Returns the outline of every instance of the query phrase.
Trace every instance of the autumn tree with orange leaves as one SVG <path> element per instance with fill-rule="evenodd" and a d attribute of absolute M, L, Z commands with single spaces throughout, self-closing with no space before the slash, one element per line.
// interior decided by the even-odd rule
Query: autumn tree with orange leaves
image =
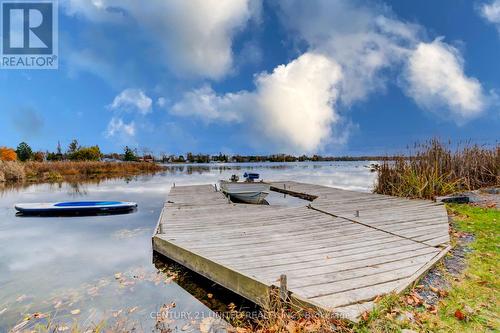
<path fill-rule="evenodd" d="M 3 161 L 16 161 L 17 159 L 17 155 L 14 149 L 9 148 L 5 147 L 0 147 L 0 160 Z"/>

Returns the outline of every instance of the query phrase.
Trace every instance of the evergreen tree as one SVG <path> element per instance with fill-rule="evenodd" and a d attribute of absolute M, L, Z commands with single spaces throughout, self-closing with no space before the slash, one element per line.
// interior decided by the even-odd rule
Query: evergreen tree
<path fill-rule="evenodd" d="M 21 142 L 18 146 L 16 150 L 16 152 L 17 156 L 20 161 L 26 161 L 32 158 L 33 154 L 31 147 L 25 142 Z"/>
<path fill-rule="evenodd" d="M 126 146 L 124 149 L 124 156 L 123 160 L 126 161 L 136 161 L 137 159 L 137 157 L 133 150 Z"/>
<path fill-rule="evenodd" d="M 75 139 L 73 139 L 69 145 L 68 149 L 68 153 L 71 154 L 77 152 L 80 148 L 80 147 L 77 140 Z"/>

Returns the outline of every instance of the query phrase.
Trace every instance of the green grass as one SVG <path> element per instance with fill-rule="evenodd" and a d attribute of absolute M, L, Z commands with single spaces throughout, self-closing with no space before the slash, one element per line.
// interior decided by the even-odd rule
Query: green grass
<path fill-rule="evenodd" d="M 456 231 L 474 234 L 475 239 L 469 246 L 473 251 L 467 255 L 465 271 L 457 277 L 441 270 L 450 285 L 448 295 L 441 299 L 437 306 L 437 313 L 433 313 L 423 306 L 414 307 L 405 303 L 406 295 L 400 296 L 392 295 L 384 297 L 378 304 L 374 311 L 370 314 L 360 323 L 353 328 L 355 332 L 398 332 L 405 328 L 414 330 L 418 332 L 496 332 L 500 330 L 500 322 L 499 318 L 500 308 L 499 302 L 500 272 L 500 241 L 500 210 L 487 209 L 463 205 L 448 205 L 450 213 L 454 218 Z M 401 320 L 401 313 L 409 313 L 415 320 Z"/>

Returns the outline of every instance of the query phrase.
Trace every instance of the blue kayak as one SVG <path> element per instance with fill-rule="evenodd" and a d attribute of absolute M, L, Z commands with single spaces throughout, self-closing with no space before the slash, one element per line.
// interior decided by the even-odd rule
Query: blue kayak
<path fill-rule="evenodd" d="M 89 213 L 112 212 L 120 212 L 132 210 L 136 208 L 137 204 L 133 202 L 109 201 L 78 201 L 74 202 L 41 203 L 21 203 L 15 205 L 15 209 L 21 213 L 26 214 L 60 213 Z"/>

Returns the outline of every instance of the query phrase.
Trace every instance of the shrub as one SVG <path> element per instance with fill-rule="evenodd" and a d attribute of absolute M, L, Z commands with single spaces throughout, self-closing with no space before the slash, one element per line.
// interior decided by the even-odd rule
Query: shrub
<path fill-rule="evenodd" d="M 96 145 L 97 146 L 85 147 L 81 147 L 77 150 L 69 154 L 68 157 L 70 160 L 77 161 L 99 161 L 102 157 L 102 155 L 98 146 Z"/>
<path fill-rule="evenodd" d="M 138 159 L 135 153 L 132 149 L 127 146 L 124 149 L 124 161 L 137 161 Z"/>
<path fill-rule="evenodd" d="M 13 149 L 5 147 L 0 147 L 0 160 L 3 161 L 15 161 L 17 160 L 17 156 L 15 151 Z"/>
<path fill-rule="evenodd" d="M 45 158 L 45 154 L 43 152 L 39 151 L 33 154 L 33 160 L 37 162 L 43 162 Z"/>
<path fill-rule="evenodd" d="M 47 161 L 61 161 L 65 158 L 64 157 L 62 153 L 59 153 L 47 152 L 46 159 L 47 157 Z"/>

